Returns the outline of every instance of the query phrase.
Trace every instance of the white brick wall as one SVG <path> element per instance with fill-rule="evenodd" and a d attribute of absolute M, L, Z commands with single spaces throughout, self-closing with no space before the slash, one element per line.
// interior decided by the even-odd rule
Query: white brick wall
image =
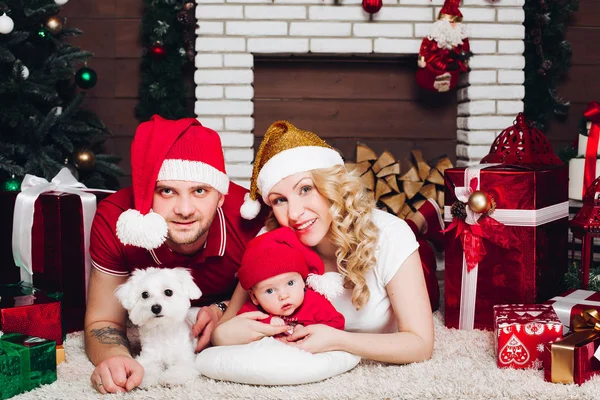
<path fill-rule="evenodd" d="M 445 0 L 384 0 L 384 7 L 370 19 L 360 6 L 361 0 L 228 0 L 196 0 L 197 35 L 196 46 L 196 114 L 202 123 L 220 133 L 225 155 L 227 172 L 235 182 L 248 186 L 251 173 L 254 139 L 253 74 L 254 54 L 295 54 L 316 53 L 339 54 L 400 54 L 413 55 L 417 53 L 422 39 L 426 34 Z M 515 114 L 523 110 L 524 83 L 524 18 L 523 5 L 525 0 L 462 0 L 461 11 L 468 26 L 471 47 L 475 55 L 470 61 L 471 72 L 460 77 L 458 90 L 457 149 L 458 165 L 471 165 L 478 162 L 487 152 L 496 135 L 513 121 Z"/>

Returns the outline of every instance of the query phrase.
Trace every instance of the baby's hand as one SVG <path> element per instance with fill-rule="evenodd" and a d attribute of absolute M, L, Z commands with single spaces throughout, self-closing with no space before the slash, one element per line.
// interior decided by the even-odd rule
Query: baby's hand
<path fill-rule="evenodd" d="M 271 318 L 270 325 L 277 326 L 282 326 L 286 325 L 285 321 L 282 318 L 274 316 Z"/>

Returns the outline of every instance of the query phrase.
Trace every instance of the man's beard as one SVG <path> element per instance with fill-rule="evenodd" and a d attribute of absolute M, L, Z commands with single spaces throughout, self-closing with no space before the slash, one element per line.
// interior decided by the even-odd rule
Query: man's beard
<path fill-rule="evenodd" d="M 428 39 L 436 41 L 439 48 L 444 48 L 451 49 L 463 43 L 463 39 L 467 38 L 467 27 L 461 23 L 456 23 L 454 28 L 448 20 L 439 20 L 434 23 L 428 36 Z"/>
<path fill-rule="evenodd" d="M 184 245 L 191 244 L 197 241 L 201 237 L 208 232 L 213 221 L 215 216 L 213 215 L 209 220 L 202 218 L 198 220 L 199 225 L 198 231 L 194 233 L 190 236 L 182 239 L 175 239 L 170 231 L 168 235 L 168 239 L 172 242 L 179 245 Z M 178 234 L 181 235 L 181 233 Z"/>

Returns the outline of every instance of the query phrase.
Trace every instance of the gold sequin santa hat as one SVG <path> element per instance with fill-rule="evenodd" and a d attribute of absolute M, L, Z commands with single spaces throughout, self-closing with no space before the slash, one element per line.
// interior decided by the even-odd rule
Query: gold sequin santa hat
<path fill-rule="evenodd" d="M 299 129 L 287 121 L 277 121 L 268 128 L 259 148 L 255 159 L 251 181 L 250 191 L 247 195 L 240 211 L 243 218 L 250 220 L 256 217 L 260 211 L 261 204 L 257 199 L 260 194 L 264 203 L 270 206 L 268 196 L 272 188 L 282 179 L 300 172 L 304 172 L 316 169 L 332 167 L 336 165 L 344 165 L 341 155 L 313 132 Z"/>

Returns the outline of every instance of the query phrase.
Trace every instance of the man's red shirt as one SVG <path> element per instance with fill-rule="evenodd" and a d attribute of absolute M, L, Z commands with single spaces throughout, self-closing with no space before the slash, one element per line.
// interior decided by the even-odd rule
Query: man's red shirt
<path fill-rule="evenodd" d="M 192 305 L 205 305 L 230 298 L 237 284 L 237 272 L 248 241 L 255 237 L 264 224 L 266 210 L 254 219 L 249 221 L 242 218 L 239 211 L 248 190 L 231 182 L 222 207 L 218 209 L 210 229 L 204 248 L 193 255 L 184 255 L 174 252 L 165 244 L 154 250 L 148 250 L 138 247 L 122 244 L 116 236 L 116 223 L 122 212 L 134 208 L 133 195 L 131 187 L 120 190 L 100 202 L 93 222 L 90 241 L 90 252 L 93 266 L 101 272 L 118 276 L 128 276 L 133 270 L 152 266 L 164 268 L 185 267 L 190 269 L 196 283 L 202 291 L 202 297 Z"/>

